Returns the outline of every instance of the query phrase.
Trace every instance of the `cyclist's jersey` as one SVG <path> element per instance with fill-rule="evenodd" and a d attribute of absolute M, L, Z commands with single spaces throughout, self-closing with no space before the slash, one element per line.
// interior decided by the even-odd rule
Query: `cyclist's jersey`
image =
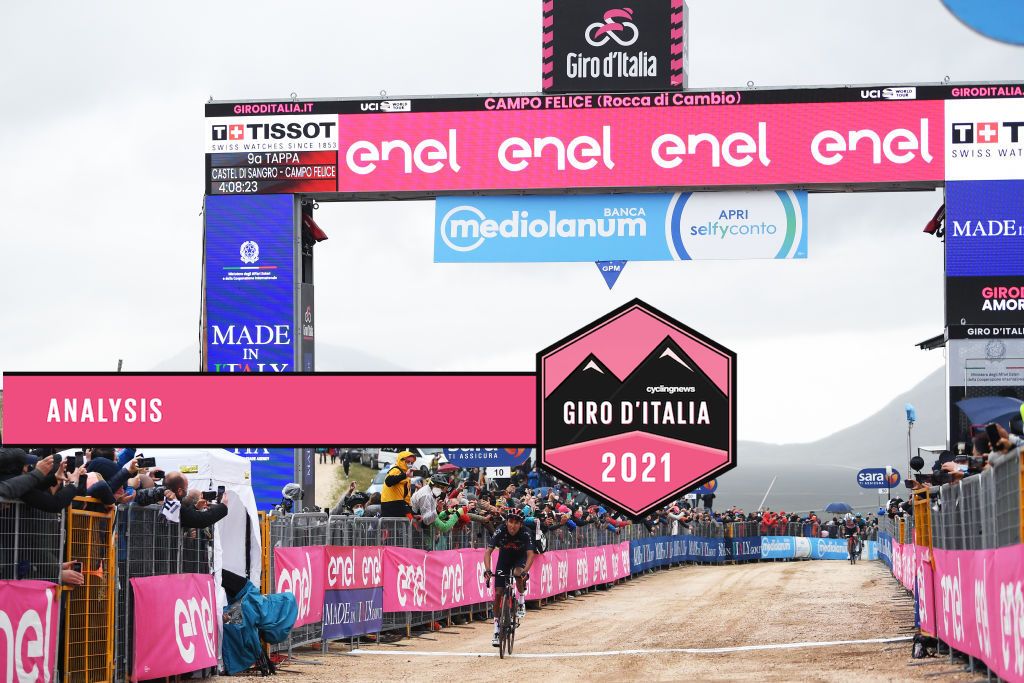
<path fill-rule="evenodd" d="M 519 532 L 513 535 L 508 531 L 506 524 L 502 523 L 488 542 L 488 547 L 500 549 L 499 556 L 525 556 L 526 552 L 535 550 L 532 534 L 528 530 L 525 525 L 521 526 Z"/>
<path fill-rule="evenodd" d="M 841 528 L 843 536 L 848 537 L 852 536 L 860 531 L 860 527 L 854 522 L 844 522 L 843 528 Z"/>

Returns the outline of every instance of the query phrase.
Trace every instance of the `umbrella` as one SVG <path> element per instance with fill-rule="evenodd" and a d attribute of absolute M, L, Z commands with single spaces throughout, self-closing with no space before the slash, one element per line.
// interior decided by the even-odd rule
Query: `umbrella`
<path fill-rule="evenodd" d="M 836 514 L 842 514 L 852 512 L 852 508 L 849 504 L 842 502 L 832 502 L 825 509 L 826 512 Z"/>
<path fill-rule="evenodd" d="M 1023 402 L 1019 399 L 1011 397 L 993 396 L 989 396 L 961 400 L 956 404 L 973 425 L 982 425 L 992 423 L 1000 423 L 1004 428 L 1009 429 L 1009 423 L 1012 418 L 1020 415 Z"/>
<path fill-rule="evenodd" d="M 447 464 L 442 465 L 438 468 L 438 472 L 446 473 L 448 472 L 452 472 L 456 471 L 460 469 L 459 467 L 455 465 L 450 463 L 445 463 Z"/>

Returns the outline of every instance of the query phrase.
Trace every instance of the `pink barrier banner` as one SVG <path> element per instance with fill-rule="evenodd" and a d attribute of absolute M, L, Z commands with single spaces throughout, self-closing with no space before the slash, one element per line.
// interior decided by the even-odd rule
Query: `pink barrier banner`
<path fill-rule="evenodd" d="M 445 551 L 427 551 L 388 547 L 383 551 L 384 612 L 393 612 L 442 610 L 494 600 L 494 580 L 489 588 L 485 587 L 484 549 L 469 549 Z M 629 543 L 564 551 L 550 551 L 535 556 L 526 593 L 528 599 L 535 600 L 570 591 L 583 589 L 629 575 Z"/>
<path fill-rule="evenodd" d="M 220 615 L 217 607 L 213 576 L 204 574 L 180 574 L 129 579 L 134 595 L 134 661 L 132 680 L 160 678 L 217 666 L 218 656 L 218 639 Z"/>
<path fill-rule="evenodd" d="M 562 189 L 572 187 L 626 188 L 941 181 L 944 177 L 944 101 L 771 104 L 676 109 L 664 94 L 665 101 L 614 108 L 586 109 L 386 113 L 339 116 L 338 189 L 345 192 L 462 191 L 508 189 Z"/>
<path fill-rule="evenodd" d="M 324 590 L 342 590 L 372 588 L 383 586 L 383 562 L 384 546 L 327 546 L 323 548 L 324 558 Z"/>
<path fill-rule="evenodd" d="M 952 647 L 981 659 L 1004 680 L 1024 681 L 1024 593 L 1021 588 L 1024 577 L 1024 545 L 992 550 L 956 551 L 935 549 L 935 604 L 937 636 Z"/>
<path fill-rule="evenodd" d="M 60 621 L 58 587 L 50 582 L 27 580 L 0 581 L 0 639 L 3 645 L 0 649 L 0 669 L 6 681 L 40 681 L 47 683 L 53 680 L 57 653 L 58 630 Z"/>
<path fill-rule="evenodd" d="M 305 547 L 278 547 L 274 549 L 274 577 L 275 593 L 291 592 L 295 595 L 298 608 L 298 616 L 294 626 L 300 626 L 321 621 L 323 615 L 325 563 L 323 546 L 307 546 Z"/>
<path fill-rule="evenodd" d="M 1011 681 L 1024 681 L 1024 549 L 1024 545 L 988 550 L 953 550 L 931 549 L 910 544 L 900 544 L 893 541 L 893 574 L 907 589 L 916 590 L 921 631 L 937 637 L 955 649 L 980 659 L 1002 678 Z M 929 560 L 934 555 L 934 572 Z"/>
<path fill-rule="evenodd" d="M 4 439 L 8 445 L 48 443 L 114 445 L 130 443 L 142 446 L 231 444 L 235 446 L 310 446 L 328 443 L 491 443 L 531 446 L 536 439 L 536 383 L 534 373 L 481 375 L 459 374 L 405 375 L 258 374 L 241 372 L 210 374 L 22 374 L 4 373 Z M 330 402 L 307 401 L 309 396 L 337 396 Z M 389 417 L 397 413 L 406 416 L 398 422 Z M 476 399 L 483 394 L 494 398 L 486 402 Z"/>
<path fill-rule="evenodd" d="M 383 557 L 384 604 L 384 612 L 428 611 L 434 609 L 429 605 L 433 602 L 428 600 L 426 561 L 428 552 L 420 550 L 392 547 L 386 547 Z"/>

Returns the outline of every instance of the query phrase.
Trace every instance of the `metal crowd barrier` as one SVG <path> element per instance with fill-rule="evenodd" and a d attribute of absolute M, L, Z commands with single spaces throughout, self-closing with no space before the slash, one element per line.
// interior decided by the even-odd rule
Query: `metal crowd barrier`
<path fill-rule="evenodd" d="M 133 505 L 118 505 L 114 524 L 117 531 L 116 557 L 117 561 L 117 621 L 116 640 L 113 658 L 117 680 L 128 681 L 131 675 L 134 653 L 134 601 L 129 579 L 135 578 L 187 573 L 209 574 L 213 572 L 213 560 L 212 529 L 182 529 L 179 524 L 169 520 L 161 514 L 162 506 L 141 507 Z"/>
<path fill-rule="evenodd" d="M 276 583 L 274 579 L 274 547 L 292 547 L 328 545 L 328 515 L 324 513 L 293 513 L 280 517 L 268 517 L 269 537 L 269 544 L 264 546 L 264 552 L 269 556 L 266 564 L 268 569 L 270 592 L 276 592 Z M 290 651 L 295 647 L 320 642 L 322 638 L 323 625 L 322 621 L 293 628 L 287 640 L 269 647 L 271 652 Z"/>
<path fill-rule="evenodd" d="M 85 584 L 65 591 L 66 597 L 61 645 L 66 680 L 70 682 L 112 680 L 115 619 L 116 570 L 114 547 L 114 511 L 92 498 L 75 498 L 75 506 L 66 510 L 67 529 L 65 555 L 71 561 L 80 561 Z"/>
<path fill-rule="evenodd" d="M 0 580 L 28 579 L 52 581 L 59 583 L 64 553 L 65 523 L 64 514 L 43 512 L 30 507 L 19 501 L 0 500 Z"/>
<path fill-rule="evenodd" d="M 883 521 L 882 529 L 891 533 L 898 542 L 945 550 L 983 550 L 1019 545 L 1024 537 L 1024 460 L 1019 451 L 989 457 L 989 466 L 981 472 L 952 483 L 914 491 L 912 498 L 913 514 Z M 943 651 L 948 651 L 952 659 L 954 651 L 942 642 Z M 975 659 L 969 656 L 970 670 L 975 671 Z"/>

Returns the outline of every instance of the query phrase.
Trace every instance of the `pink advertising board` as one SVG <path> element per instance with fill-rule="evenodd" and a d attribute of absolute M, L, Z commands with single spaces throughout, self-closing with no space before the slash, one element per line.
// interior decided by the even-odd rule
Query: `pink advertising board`
<path fill-rule="evenodd" d="M 542 110 L 426 112 L 338 115 L 338 191 L 343 192 L 392 192 L 518 190 L 588 188 L 694 187 L 936 182 L 944 175 L 944 103 L 938 100 L 894 102 L 829 102 L 681 108 L 668 106 L 672 98 L 666 92 L 664 105 L 638 106 Z"/>
<path fill-rule="evenodd" d="M 955 649 L 981 659 L 1004 680 L 1024 682 L 1024 590 L 1021 569 L 1024 565 L 1024 546 L 1020 545 L 990 550 L 952 550 L 930 549 L 912 544 L 901 544 L 893 541 L 893 575 L 909 590 L 916 591 L 921 632 L 937 637 Z"/>
<path fill-rule="evenodd" d="M 380 546 L 325 546 L 323 550 L 324 560 L 324 590 L 340 590 L 361 589 L 379 587 L 383 586 L 383 557 L 385 548 Z"/>
<path fill-rule="evenodd" d="M 488 588 L 485 584 L 484 549 L 468 549 L 445 551 L 428 551 L 388 547 L 383 552 L 384 612 L 393 612 L 442 610 L 494 600 L 494 581 Z M 536 555 L 527 588 L 527 599 L 534 600 L 611 581 L 629 575 L 629 546 L 628 542 L 607 546 L 560 551 L 551 551 Z"/>
<path fill-rule="evenodd" d="M 220 614 L 217 607 L 213 576 L 202 574 L 180 574 L 129 579 L 134 595 L 134 631 L 133 680 L 145 680 L 165 677 L 217 666 Z"/>
<path fill-rule="evenodd" d="M 48 683 L 53 680 L 57 654 L 58 629 L 60 622 L 60 604 L 57 585 L 47 582 L 30 580 L 0 581 L 0 623 L 4 623 L 4 628 L 0 628 L 0 672 L 5 676 L 4 680 L 28 680 Z"/>
<path fill-rule="evenodd" d="M 276 593 L 291 592 L 296 596 L 298 615 L 294 626 L 299 626 L 322 621 L 324 599 L 325 555 L 323 546 L 306 546 L 304 547 L 278 547 L 274 549 L 274 585 Z"/>

